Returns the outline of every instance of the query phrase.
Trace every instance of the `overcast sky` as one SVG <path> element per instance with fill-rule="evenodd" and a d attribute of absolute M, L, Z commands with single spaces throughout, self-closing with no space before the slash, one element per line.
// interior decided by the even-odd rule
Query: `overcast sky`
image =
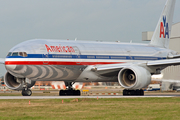
<path fill-rule="evenodd" d="M 128 42 L 132 40 L 134 42 L 142 42 L 141 35 L 143 31 L 154 31 L 155 28 L 163 8 L 165 4 L 166 0 L 0 0 L 0 54 L 0 58 L 4 58 L 10 49 L 17 44 L 26 40 L 37 38 L 54 39 L 73 39 L 77 38 L 79 40 L 95 40 L 112 41 L 117 41 Z M 177 0 L 175 10 L 173 23 L 180 22 L 180 6 L 180 0 Z M 0 65 L 0 76 L 5 75 L 5 69 L 3 65 Z"/>

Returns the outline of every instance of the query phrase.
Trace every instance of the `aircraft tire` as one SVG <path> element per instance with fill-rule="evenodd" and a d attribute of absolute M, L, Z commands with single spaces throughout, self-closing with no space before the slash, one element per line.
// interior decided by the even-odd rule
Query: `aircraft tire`
<path fill-rule="evenodd" d="M 59 91 L 59 96 L 62 96 L 62 90 Z"/>
<path fill-rule="evenodd" d="M 144 92 L 141 88 L 140 93 L 141 94 L 139 95 L 144 96 Z"/>
<path fill-rule="evenodd" d="M 127 96 L 127 90 L 125 88 L 123 91 L 123 96 Z"/>
<path fill-rule="evenodd" d="M 74 90 L 67 90 L 67 96 L 72 96 L 74 92 Z"/>
<path fill-rule="evenodd" d="M 136 92 L 135 96 L 136 95 L 140 96 L 141 95 L 141 91 L 139 90 L 134 91 Z"/>
<path fill-rule="evenodd" d="M 80 92 L 81 94 L 80 90 L 74 90 L 73 95 L 76 96 L 80 96 Z"/>
<path fill-rule="evenodd" d="M 81 91 L 79 90 L 77 90 L 77 96 L 81 96 Z"/>
<path fill-rule="evenodd" d="M 123 92 L 123 96 L 143 96 L 144 95 L 144 91 L 142 89 L 140 90 L 136 89 L 138 90 L 130 90 L 124 89 Z"/>
<path fill-rule="evenodd" d="M 73 96 L 77 96 L 78 92 L 77 94 L 77 90 L 73 90 Z"/>
<path fill-rule="evenodd" d="M 60 90 L 59 92 L 59 96 L 66 96 L 66 90 Z"/>
<path fill-rule="evenodd" d="M 59 92 L 59 96 L 80 96 L 81 94 L 80 90 L 60 90 Z"/>
<path fill-rule="evenodd" d="M 32 95 L 32 91 L 29 89 L 25 90 L 24 88 L 22 91 L 22 96 L 31 96 Z"/>

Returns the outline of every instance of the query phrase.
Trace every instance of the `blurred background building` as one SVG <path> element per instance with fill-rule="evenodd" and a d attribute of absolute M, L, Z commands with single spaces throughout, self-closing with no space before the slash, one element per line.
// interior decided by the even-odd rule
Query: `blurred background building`
<path fill-rule="evenodd" d="M 162 91 L 175 90 L 179 89 L 180 91 L 180 65 L 176 66 L 170 66 L 163 70 L 162 72 L 162 76 L 161 78 L 161 74 L 159 78 L 157 77 L 158 78 L 153 78 L 154 80 L 161 81 L 161 89 Z M 179 23 L 173 24 L 171 32 L 171 36 L 169 45 L 169 49 L 176 51 L 180 54 L 180 21 Z M 153 33 L 154 32 L 147 32 L 143 32 L 142 35 L 142 40 L 145 41 L 150 41 L 152 37 Z"/>

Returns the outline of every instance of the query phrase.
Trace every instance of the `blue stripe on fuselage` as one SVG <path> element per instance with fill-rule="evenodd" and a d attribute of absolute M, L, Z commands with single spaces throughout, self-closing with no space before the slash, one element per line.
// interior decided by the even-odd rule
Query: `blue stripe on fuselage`
<path fill-rule="evenodd" d="M 17 56 L 8 56 L 5 58 L 60 58 L 64 59 L 62 58 L 67 59 L 105 59 L 120 60 L 158 60 L 167 59 L 164 57 L 156 57 L 140 56 L 118 56 L 102 55 L 77 55 L 61 54 L 48 54 L 48 56 L 44 54 L 28 54 L 28 56 L 27 57 Z"/>

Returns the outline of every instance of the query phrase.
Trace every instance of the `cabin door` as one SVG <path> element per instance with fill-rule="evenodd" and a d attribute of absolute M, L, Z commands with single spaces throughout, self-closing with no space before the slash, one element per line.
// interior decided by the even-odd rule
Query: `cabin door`
<path fill-rule="evenodd" d="M 49 62 L 49 53 L 45 53 L 47 54 L 43 54 L 43 64 L 47 65 Z"/>
<path fill-rule="evenodd" d="M 71 54 L 74 56 L 76 65 L 80 65 L 82 61 L 81 54 L 81 53 L 78 47 L 77 46 L 73 46 L 75 53 Z"/>

